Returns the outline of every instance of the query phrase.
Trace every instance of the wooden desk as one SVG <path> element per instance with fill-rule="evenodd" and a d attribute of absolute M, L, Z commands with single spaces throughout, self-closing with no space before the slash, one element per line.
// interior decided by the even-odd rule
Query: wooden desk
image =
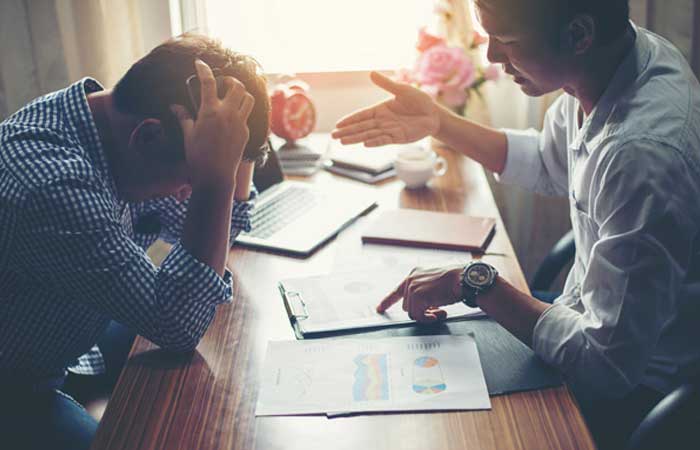
<path fill-rule="evenodd" d="M 455 413 L 378 414 L 332 419 L 321 417 L 296 417 L 258 418 L 254 415 L 259 376 L 268 339 L 295 339 L 275 283 L 280 279 L 326 272 L 332 267 L 335 254 L 360 245 L 360 231 L 376 215 L 374 210 L 308 259 L 298 259 L 236 248 L 232 251 L 229 265 L 234 275 L 234 303 L 219 308 L 215 320 L 194 354 L 178 357 L 165 355 L 146 339 L 138 338 L 99 427 L 92 449 L 255 449 L 267 450 L 474 449 L 593 449 L 594 444 L 570 393 L 566 387 L 492 397 L 493 410 Z M 485 259 L 497 266 L 502 275 L 524 291 L 527 287 L 482 169 L 475 163 L 441 150 L 451 166 L 446 176 L 433 181 L 432 188 L 413 192 L 403 190 L 399 181 L 385 183 L 376 189 L 381 208 L 401 207 L 494 216 L 498 218 L 497 231 L 488 251 L 506 254 Z M 349 182 L 320 172 L 312 181 L 319 184 Z"/>

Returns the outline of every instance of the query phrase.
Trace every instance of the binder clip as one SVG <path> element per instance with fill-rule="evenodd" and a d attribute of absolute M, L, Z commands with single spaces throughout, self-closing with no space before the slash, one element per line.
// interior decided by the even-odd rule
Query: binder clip
<path fill-rule="evenodd" d="M 307 310 L 306 305 L 300 293 L 293 291 L 287 291 L 285 294 L 290 310 L 291 315 L 297 320 L 303 320 L 308 319 L 309 315 Z"/>

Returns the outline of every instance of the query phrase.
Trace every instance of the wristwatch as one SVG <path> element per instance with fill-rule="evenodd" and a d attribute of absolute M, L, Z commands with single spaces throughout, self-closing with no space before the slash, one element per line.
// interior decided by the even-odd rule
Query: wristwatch
<path fill-rule="evenodd" d="M 462 271 L 461 280 L 461 288 L 462 302 L 468 306 L 473 308 L 477 307 L 476 299 L 478 294 L 487 291 L 496 281 L 498 274 L 497 270 L 489 264 L 481 261 L 476 260 L 468 263 Z"/>

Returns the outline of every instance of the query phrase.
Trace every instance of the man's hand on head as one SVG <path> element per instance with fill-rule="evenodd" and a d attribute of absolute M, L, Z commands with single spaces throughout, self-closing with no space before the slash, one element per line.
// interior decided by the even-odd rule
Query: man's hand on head
<path fill-rule="evenodd" d="M 173 105 L 171 109 L 178 119 L 183 131 L 186 158 L 191 174 L 193 190 L 199 187 L 216 188 L 222 186 L 234 187 L 238 168 L 249 137 L 247 120 L 254 106 L 254 99 L 241 82 L 230 76 L 225 76 L 223 82 L 226 92 L 223 98 L 218 98 L 216 81 L 210 67 L 201 60 L 196 60 L 195 65 L 201 88 L 201 103 L 196 121 L 182 105 Z"/>

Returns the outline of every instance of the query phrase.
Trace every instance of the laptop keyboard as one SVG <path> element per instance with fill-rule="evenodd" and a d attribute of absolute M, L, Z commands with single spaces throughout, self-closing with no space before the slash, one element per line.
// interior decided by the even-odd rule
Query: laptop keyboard
<path fill-rule="evenodd" d="M 317 196 L 307 188 L 297 186 L 293 186 L 282 191 L 266 203 L 253 209 L 251 218 L 252 230 L 246 235 L 257 238 L 264 239 L 269 237 L 314 207 L 317 203 Z"/>

